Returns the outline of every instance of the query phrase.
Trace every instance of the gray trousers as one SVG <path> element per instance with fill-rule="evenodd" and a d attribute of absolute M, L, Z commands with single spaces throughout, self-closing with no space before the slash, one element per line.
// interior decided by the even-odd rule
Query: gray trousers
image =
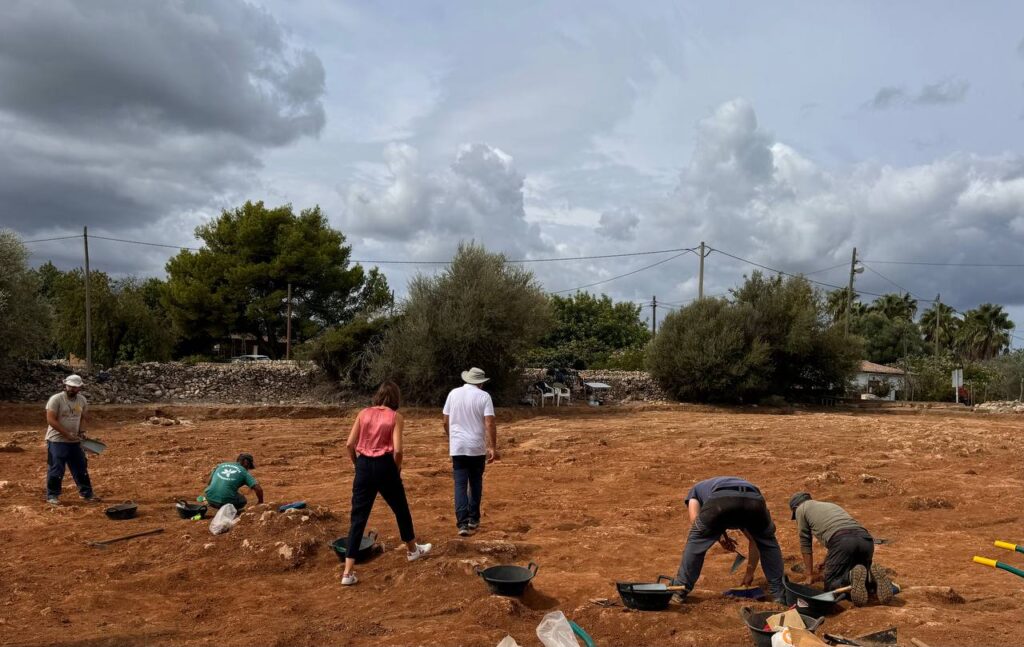
<path fill-rule="evenodd" d="M 775 536 L 775 526 L 762 496 L 755 492 L 740 492 L 729 490 L 723 490 L 713 494 L 702 507 L 690 530 L 675 581 L 692 590 L 701 573 L 706 552 L 716 543 L 726 530 L 733 529 L 745 530 L 752 536 L 760 553 L 761 566 L 774 598 L 784 598 L 783 579 L 784 569 L 781 551 Z"/>

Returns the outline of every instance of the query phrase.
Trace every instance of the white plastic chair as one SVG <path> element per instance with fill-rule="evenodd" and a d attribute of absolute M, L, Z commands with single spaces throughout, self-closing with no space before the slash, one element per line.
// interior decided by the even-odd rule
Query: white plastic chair
<path fill-rule="evenodd" d="M 556 395 L 554 389 L 545 382 L 536 382 L 533 387 L 539 396 L 540 398 L 540 406 L 543 407 L 545 398 L 554 401 Z"/>
<path fill-rule="evenodd" d="M 571 390 L 565 384 L 559 383 L 553 383 L 552 388 L 556 397 L 556 406 L 560 405 L 564 397 L 567 404 L 571 403 Z"/>

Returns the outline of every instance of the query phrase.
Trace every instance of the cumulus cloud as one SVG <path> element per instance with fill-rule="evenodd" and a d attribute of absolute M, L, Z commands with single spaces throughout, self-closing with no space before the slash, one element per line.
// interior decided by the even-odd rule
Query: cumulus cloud
<path fill-rule="evenodd" d="M 212 206 L 246 185 L 263 151 L 319 132 L 324 124 L 324 69 L 316 54 L 291 44 L 279 24 L 264 11 L 239 0 L 186 3 L 149 0 L 94 3 L 63 0 L 43 3 L 16 0 L 5 4 L 0 30 L 0 131 L 5 143 L 0 149 L 0 200 L 5 206 L 4 224 L 26 233 L 87 224 L 113 232 L 148 225 L 171 214 Z"/>
<path fill-rule="evenodd" d="M 718 248 L 766 265 L 796 272 L 810 272 L 848 259 L 853 245 L 867 261 L 912 261 L 1016 263 L 1024 252 L 1024 158 L 1018 155 L 982 156 L 956 153 L 924 164 L 902 167 L 867 162 L 840 171 L 826 170 L 760 128 L 752 105 L 736 99 L 721 106 L 698 126 L 697 145 L 670 206 L 652 223 L 656 231 L 684 230 Z M 911 291 L 929 299 L 939 291 L 952 303 L 968 307 L 983 301 L 1022 303 L 1024 297 L 1013 282 L 971 281 L 957 268 L 878 265 L 878 269 Z M 754 269 L 723 256 L 711 255 L 708 264 L 724 285 L 734 285 L 742 272 Z M 861 275 L 862 290 L 885 292 L 897 289 L 872 276 Z M 842 283 L 838 274 L 830 281 Z M 829 282 L 828 276 L 812 277 Z"/>
<path fill-rule="evenodd" d="M 598 233 L 603 236 L 612 240 L 619 240 L 630 241 L 635 239 L 637 226 L 641 223 L 639 215 L 631 209 L 624 208 L 602 213 L 599 220 Z"/>
<path fill-rule="evenodd" d="M 875 110 L 883 110 L 898 107 L 921 106 L 936 106 L 960 103 L 965 99 L 970 86 L 968 81 L 954 79 L 947 79 L 935 83 L 923 85 L 918 91 L 912 92 L 901 86 L 886 86 L 879 89 L 871 100 L 864 105 Z"/>
<path fill-rule="evenodd" d="M 523 197 L 523 176 L 516 170 L 512 157 L 500 150 L 484 144 L 468 144 L 460 147 L 454 159 L 447 168 L 432 170 L 421 168 L 417 149 L 405 144 L 393 144 L 386 147 L 385 158 L 388 172 L 384 183 L 378 186 L 356 185 L 346 190 L 345 221 L 348 231 L 374 241 L 388 240 L 403 243 L 412 258 L 443 258 L 451 254 L 461 240 L 475 240 L 517 258 L 548 248 L 540 236 L 539 227 L 526 221 Z"/>

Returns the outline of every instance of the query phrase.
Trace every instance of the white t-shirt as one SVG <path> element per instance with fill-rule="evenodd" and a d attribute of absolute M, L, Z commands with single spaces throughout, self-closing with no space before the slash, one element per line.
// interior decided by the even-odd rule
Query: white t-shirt
<path fill-rule="evenodd" d="M 450 456 L 481 456 L 486 454 L 486 443 L 484 417 L 495 415 L 491 395 L 474 385 L 466 384 L 461 387 L 454 389 L 448 394 L 442 413 L 449 417 Z"/>
<path fill-rule="evenodd" d="M 46 410 L 54 412 L 61 426 L 74 435 L 78 435 L 82 416 L 87 404 L 85 397 L 80 393 L 73 401 L 68 398 L 66 392 L 60 392 L 50 397 L 46 405 Z M 71 441 L 48 424 L 45 440 L 51 442 L 80 442 L 77 440 Z"/>

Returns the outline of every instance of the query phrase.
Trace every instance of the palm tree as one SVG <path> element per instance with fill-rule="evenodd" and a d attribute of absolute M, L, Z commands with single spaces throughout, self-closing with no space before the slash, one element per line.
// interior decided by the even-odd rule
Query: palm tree
<path fill-rule="evenodd" d="M 937 301 L 932 307 L 922 313 L 919 324 L 925 340 L 934 348 L 937 337 L 940 350 L 953 348 L 961 322 L 956 316 L 955 308 Z"/>
<path fill-rule="evenodd" d="M 826 312 L 833 324 L 838 324 L 844 322 L 849 302 L 849 296 L 850 292 L 848 288 L 841 288 L 828 292 L 826 300 Z M 855 319 L 865 312 L 866 308 L 858 299 L 858 295 L 854 291 L 852 306 L 852 314 Z"/>
<path fill-rule="evenodd" d="M 903 319 L 912 322 L 917 310 L 917 300 L 913 298 L 910 294 L 898 294 L 890 293 L 877 298 L 870 307 L 871 311 L 878 312 L 893 320 Z"/>
<path fill-rule="evenodd" d="M 957 342 L 961 352 L 970 359 L 988 359 L 996 356 L 1009 347 L 1011 336 L 1010 331 L 1014 328 L 1014 324 L 1003 310 L 1001 305 L 987 303 L 965 313 L 964 322 L 960 326 Z"/>

